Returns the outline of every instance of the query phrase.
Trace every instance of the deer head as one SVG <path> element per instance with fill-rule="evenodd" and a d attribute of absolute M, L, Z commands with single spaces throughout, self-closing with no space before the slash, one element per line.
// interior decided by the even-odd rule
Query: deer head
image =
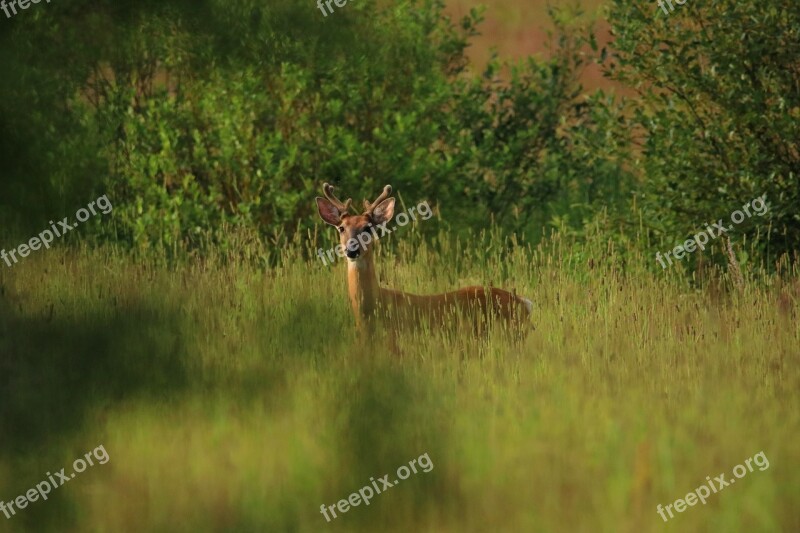
<path fill-rule="evenodd" d="M 355 261 L 361 256 L 365 256 L 369 253 L 371 243 L 378 238 L 372 229 L 376 226 L 390 221 L 394 214 L 395 199 L 389 196 L 392 190 L 391 185 L 386 185 L 377 199 L 373 202 L 364 201 L 364 212 L 359 215 L 347 213 L 353 201 L 349 198 L 343 203 L 333 195 L 333 186 L 327 183 L 323 183 L 323 192 L 326 198 L 318 197 L 316 199 L 319 214 L 323 221 L 337 229 L 340 237 L 340 243 L 344 248 L 348 260 Z"/>

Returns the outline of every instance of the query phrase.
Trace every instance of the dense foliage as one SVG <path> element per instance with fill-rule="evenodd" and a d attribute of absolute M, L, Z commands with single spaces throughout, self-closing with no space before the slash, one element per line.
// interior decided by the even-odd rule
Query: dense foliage
<path fill-rule="evenodd" d="M 221 224 L 254 226 L 267 233 L 314 224 L 311 200 L 324 180 L 334 182 L 350 194 L 373 195 L 388 181 L 409 201 L 430 200 L 466 228 L 493 218 L 510 229 L 537 228 L 569 212 L 578 224 L 595 202 L 621 204 L 620 165 L 598 162 L 597 147 L 612 141 L 597 124 L 605 118 L 581 100 L 575 77 L 581 62 L 576 36 L 563 33 L 553 58 L 514 66 L 507 81 L 501 82 L 501 64 L 494 60 L 481 76 L 469 76 L 464 51 L 480 17 L 476 11 L 455 27 L 443 14 L 439 2 L 412 2 L 384 10 L 369 2 L 354 4 L 327 19 L 301 2 L 283 2 L 268 8 L 245 1 L 233 3 L 207 2 L 197 10 L 152 6 L 141 10 L 94 3 L 90 17 L 63 9 L 49 10 L 29 26 L 38 28 L 38 47 L 14 67 L 22 72 L 39 72 L 47 89 L 39 118 L 21 128 L 40 141 L 26 155 L 41 164 L 42 188 L 60 197 L 81 195 L 89 185 L 102 185 L 116 202 L 114 237 L 133 244 L 189 242 L 211 231 L 219 241 L 225 239 Z M 11 41 L 24 49 L 33 37 L 20 27 Z M 21 87 L 15 86 L 26 107 L 32 104 Z M 15 118 L 16 106 L 7 106 L 2 112 Z M 67 62 L 54 57 L 76 53 Z M 54 115 L 64 124 L 53 128 Z M 87 184 L 86 174 L 99 176 Z"/>
<path fill-rule="evenodd" d="M 753 218 L 735 231 L 758 240 L 761 248 L 771 256 L 800 249 L 800 36 L 800 10 L 795 0 L 689 2 L 667 15 L 651 0 L 615 0 L 607 18 L 613 23 L 615 53 L 607 68 L 613 77 L 638 91 L 638 97 L 627 100 L 631 109 L 627 130 L 641 133 L 642 157 L 635 161 L 636 169 L 647 181 L 639 193 L 650 226 L 676 242 L 700 228 L 703 222 L 725 217 L 751 199 L 765 194 L 771 211 L 763 218 Z"/>
<path fill-rule="evenodd" d="M 615 236 L 641 224 L 670 247 L 704 222 L 726 214 L 766 192 L 770 214 L 738 229 L 755 239 L 767 257 L 797 249 L 800 238 L 798 195 L 800 92 L 800 15 L 789 0 L 771 0 L 750 6 L 731 0 L 709 6 L 693 1 L 667 16 L 649 0 L 616 0 L 608 14 L 617 39 L 604 51 L 566 15 L 558 16 L 552 54 L 508 66 L 494 59 L 483 72 L 475 72 L 463 53 L 481 23 L 478 11 L 456 24 L 443 14 L 440 0 L 415 0 L 388 7 L 368 1 L 352 3 L 327 18 L 303 0 L 284 0 L 264 5 L 256 0 L 122 3 L 102 0 L 51 4 L 25 13 L 0 27 L 1 70 L 15 74 L 0 81 L 0 127 L 5 178 L 0 186 L 1 221 L 38 229 L 48 219 L 69 213 L 102 191 L 115 203 L 113 225 L 96 221 L 82 232 L 139 248 L 155 245 L 195 248 L 203 243 L 230 245 L 230 229 L 239 227 L 269 235 L 288 235 L 316 224 L 312 200 L 326 180 L 357 200 L 376 194 L 384 183 L 391 182 L 407 204 L 427 200 L 438 206 L 455 231 L 479 227 L 494 219 L 503 229 L 538 237 L 547 225 L 582 235 L 587 225 L 599 223 Z M 600 92 L 587 96 L 577 80 L 591 47 L 603 57 L 610 76 L 639 92 L 623 101 Z"/>

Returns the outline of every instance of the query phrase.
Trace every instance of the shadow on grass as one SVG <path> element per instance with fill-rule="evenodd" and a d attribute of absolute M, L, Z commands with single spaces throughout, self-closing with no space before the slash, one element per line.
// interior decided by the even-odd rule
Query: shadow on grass
<path fill-rule="evenodd" d="M 451 423 L 447 415 L 448 407 L 435 401 L 441 396 L 432 383 L 415 372 L 413 368 L 388 360 L 380 360 L 362 366 L 353 384 L 343 391 L 342 453 L 349 458 L 350 472 L 343 478 L 349 482 L 339 484 L 339 498 L 346 498 L 352 492 L 371 484 L 370 478 L 377 480 L 387 474 L 390 482 L 399 482 L 385 496 L 381 493 L 375 496 L 374 504 L 350 514 L 340 522 L 342 527 L 358 524 L 366 529 L 373 525 L 380 507 L 392 509 L 402 500 L 417 512 L 439 501 L 447 484 L 445 470 L 435 467 L 437 461 L 445 458 Z M 427 453 L 434 467 L 430 472 L 419 471 L 400 483 L 397 469 Z"/>
<path fill-rule="evenodd" d="M 44 479 L 46 470 L 55 471 L 63 465 L 71 470 L 71 464 L 59 465 L 60 449 L 88 425 L 87 415 L 101 412 L 105 407 L 133 398 L 155 401 L 173 398 L 184 391 L 188 382 L 185 344 L 182 339 L 179 315 L 162 309 L 157 311 L 140 306 L 86 313 L 81 319 L 27 316 L 15 309 L 4 293 L 0 298 L 0 439 L 0 453 L 10 467 L 11 482 L 3 490 L 0 499 L 7 501 Z M 67 490 L 54 490 L 46 505 L 36 502 L 12 518 L 16 523 L 7 525 L 34 530 L 68 530 L 70 522 L 77 522 L 75 503 Z"/>

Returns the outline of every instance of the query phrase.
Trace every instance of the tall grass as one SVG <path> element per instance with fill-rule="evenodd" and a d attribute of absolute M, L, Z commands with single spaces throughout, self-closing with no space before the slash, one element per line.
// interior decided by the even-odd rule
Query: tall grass
<path fill-rule="evenodd" d="M 520 348 L 499 342 L 409 335 L 403 339 L 403 356 L 393 356 L 385 345 L 359 346 L 346 298 L 344 266 L 304 260 L 299 245 L 274 248 L 253 241 L 229 252 L 172 266 L 106 249 L 51 249 L 0 271 L 0 499 L 8 501 L 102 443 L 111 457 L 10 518 L 0 517 L 0 531 L 651 531 L 798 531 L 800 488 L 799 408 L 800 369 L 797 264 L 773 277 L 751 273 L 741 294 L 716 272 L 690 290 L 679 268 L 651 274 L 652 259 L 599 238 L 584 246 L 558 236 L 537 248 L 502 240 L 492 232 L 458 244 L 443 234 L 426 245 L 411 231 L 384 244 L 376 260 L 383 285 L 423 294 L 475 283 L 513 288 L 534 301 L 533 329 Z M 763 450 L 771 468 L 755 472 L 664 525 L 655 506 L 671 502 Z M 435 466 L 327 523 L 319 510 L 427 452 Z M 267 253 L 280 254 L 280 267 L 268 265 Z"/>

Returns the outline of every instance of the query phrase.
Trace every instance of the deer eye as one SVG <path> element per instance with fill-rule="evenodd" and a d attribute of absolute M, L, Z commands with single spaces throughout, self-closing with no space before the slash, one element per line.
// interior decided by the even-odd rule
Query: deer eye
<path fill-rule="evenodd" d="M 340 226 L 336 229 L 338 229 L 340 233 L 343 233 L 344 231 L 344 227 L 342 226 Z"/>

